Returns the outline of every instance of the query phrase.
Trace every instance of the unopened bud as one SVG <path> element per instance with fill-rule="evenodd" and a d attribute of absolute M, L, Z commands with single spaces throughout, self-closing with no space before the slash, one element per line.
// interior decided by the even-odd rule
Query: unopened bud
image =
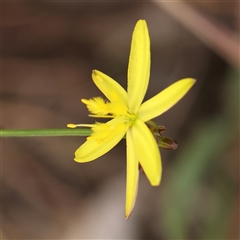
<path fill-rule="evenodd" d="M 159 147 L 161 147 L 168 150 L 175 150 L 178 146 L 177 142 L 171 139 L 172 138 L 163 137 L 159 139 L 158 143 Z"/>

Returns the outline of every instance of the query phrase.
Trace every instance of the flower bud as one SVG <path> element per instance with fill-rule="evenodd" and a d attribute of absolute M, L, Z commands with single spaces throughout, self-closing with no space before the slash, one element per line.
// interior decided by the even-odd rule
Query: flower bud
<path fill-rule="evenodd" d="M 177 142 L 173 140 L 170 138 L 165 137 L 161 137 L 158 142 L 158 146 L 168 150 L 175 150 L 178 146 Z"/>

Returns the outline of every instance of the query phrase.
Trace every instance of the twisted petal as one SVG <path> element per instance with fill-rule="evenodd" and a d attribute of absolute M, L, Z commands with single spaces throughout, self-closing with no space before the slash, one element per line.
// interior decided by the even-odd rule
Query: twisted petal
<path fill-rule="evenodd" d="M 160 115 L 166 111 L 178 102 L 189 90 L 194 84 L 195 80 L 191 78 L 187 78 L 178 81 L 174 83 L 167 88 L 142 104 L 139 109 L 138 115 L 139 119 L 140 119 L 145 122 L 156 117 Z"/>
<path fill-rule="evenodd" d="M 147 127 L 145 123 L 138 119 L 137 119 L 132 127 L 132 136 L 137 157 L 146 175 L 152 186 L 156 186 L 160 184 L 161 176 L 162 172 L 161 159 L 158 147 L 154 138 L 148 127 Z"/>
<path fill-rule="evenodd" d="M 101 124 L 99 128 L 96 124 L 92 129 L 96 128 L 94 133 L 89 137 L 88 137 L 86 142 L 79 147 L 76 151 L 74 160 L 81 163 L 86 162 L 92 161 L 101 156 L 112 149 L 124 136 L 126 132 L 128 127 L 123 122 L 122 117 L 118 117 L 109 121 L 105 124 Z"/>
<path fill-rule="evenodd" d="M 100 90 L 111 102 L 120 102 L 126 106 L 127 106 L 127 94 L 124 88 L 120 85 L 114 80 L 110 77 L 103 73 L 97 70 L 93 70 L 92 75 L 93 80 L 96 85 Z"/>
<path fill-rule="evenodd" d="M 126 185 L 126 198 L 125 215 L 127 220 L 129 218 L 135 204 L 138 188 L 138 176 L 139 178 L 138 162 L 137 157 L 134 148 L 133 139 L 131 131 L 131 128 L 127 133 L 126 139 L 127 147 L 127 166 Z"/>
<path fill-rule="evenodd" d="M 150 70 L 150 42 L 148 30 L 146 22 L 143 20 L 139 20 L 136 25 L 133 33 L 130 53 L 128 71 L 128 94 L 129 108 L 131 112 L 136 113 L 139 107 L 142 102 L 146 92 L 148 86 Z"/>

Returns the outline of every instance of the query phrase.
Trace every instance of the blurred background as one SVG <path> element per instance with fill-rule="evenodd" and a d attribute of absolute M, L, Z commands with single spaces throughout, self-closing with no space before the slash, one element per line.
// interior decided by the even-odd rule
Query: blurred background
<path fill-rule="evenodd" d="M 143 173 L 140 176 L 139 191 L 135 208 L 129 220 L 125 220 L 124 212 L 125 200 L 125 175 L 126 163 L 125 140 L 121 141 L 115 148 L 102 157 L 90 163 L 80 164 L 73 161 L 75 150 L 85 141 L 85 137 L 13 138 L 1 139 L 1 239 L 216 239 L 239 239 L 239 72 L 239 1 L 230 1 L 140 2 L 98 1 L 52 2 L 1 2 L 2 25 L 1 34 L 2 47 L 1 84 L 1 127 L 9 129 L 53 128 L 65 128 L 67 123 L 93 123 L 95 119 L 90 119 L 85 105 L 80 102 L 80 98 L 89 98 L 102 95 L 92 82 L 91 71 L 97 69 L 107 74 L 126 87 L 128 59 L 133 28 L 139 19 L 145 19 L 148 24 L 151 41 L 152 60 L 150 85 L 145 99 L 148 99 L 179 79 L 187 77 L 197 78 L 197 82 L 188 94 L 173 108 L 156 119 L 155 123 L 166 126 L 165 136 L 175 139 L 180 144 L 176 151 L 161 150 L 163 169 L 163 177 L 160 187 L 151 187 Z"/>

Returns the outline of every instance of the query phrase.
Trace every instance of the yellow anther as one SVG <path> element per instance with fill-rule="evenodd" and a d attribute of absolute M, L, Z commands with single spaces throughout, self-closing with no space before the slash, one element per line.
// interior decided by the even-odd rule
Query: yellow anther
<path fill-rule="evenodd" d="M 67 127 L 70 128 L 76 128 L 78 126 L 75 124 L 69 123 L 71 124 L 67 124 Z"/>

